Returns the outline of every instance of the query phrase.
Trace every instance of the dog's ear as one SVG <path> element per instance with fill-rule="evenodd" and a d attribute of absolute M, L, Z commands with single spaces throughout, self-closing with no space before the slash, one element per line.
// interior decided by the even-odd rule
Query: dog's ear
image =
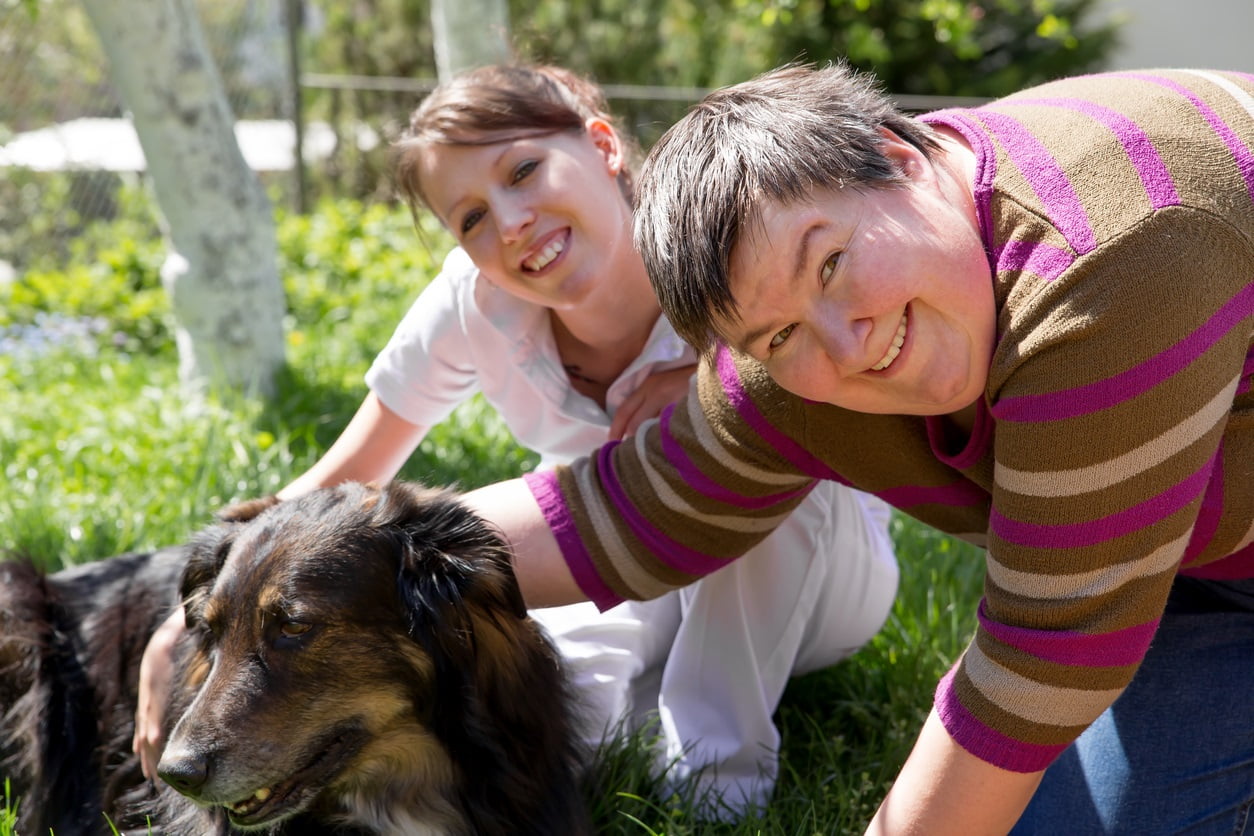
<path fill-rule="evenodd" d="M 198 619 L 207 593 L 220 571 L 230 551 L 238 524 L 219 523 L 201 530 L 192 540 L 189 547 L 189 555 L 180 580 L 180 595 L 183 601 L 187 620 L 191 623 Z"/>
<path fill-rule="evenodd" d="M 407 609 L 413 614 L 432 613 L 447 608 L 449 604 L 476 604 L 486 611 L 511 614 L 520 619 L 527 617 L 527 610 L 512 567 L 512 553 L 499 533 L 466 506 L 452 492 L 426 489 L 394 482 L 382 491 L 380 514 L 393 518 L 403 539 L 400 582 Z"/>
<path fill-rule="evenodd" d="M 474 833 L 591 832 L 579 823 L 581 806 L 574 776 L 576 735 L 569 721 L 570 696 L 557 652 L 528 614 L 512 568 L 511 552 L 494 528 L 450 494 L 414 492 L 400 496 L 394 484 L 383 491 L 388 501 L 409 505 L 400 583 L 412 637 L 432 661 L 433 677 L 422 707 L 435 734 L 455 753 L 470 779 L 461 789 L 474 813 Z M 535 817 L 538 798 L 553 822 L 563 819 L 561 826 L 537 831 L 522 822 Z"/>

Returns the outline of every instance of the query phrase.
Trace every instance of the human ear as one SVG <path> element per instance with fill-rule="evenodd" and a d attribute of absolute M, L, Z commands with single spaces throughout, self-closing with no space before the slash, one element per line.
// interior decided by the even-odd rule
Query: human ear
<path fill-rule="evenodd" d="M 882 127 L 878 130 L 881 137 L 880 150 L 890 162 L 895 165 L 903 177 L 913 179 L 926 170 L 926 156 L 915 146 L 887 127 Z"/>
<path fill-rule="evenodd" d="M 599 117 L 592 117 L 585 121 L 585 129 L 588 136 L 606 161 L 607 169 L 611 175 L 616 177 L 621 171 L 624 163 L 622 143 L 615 130 L 606 120 Z"/>

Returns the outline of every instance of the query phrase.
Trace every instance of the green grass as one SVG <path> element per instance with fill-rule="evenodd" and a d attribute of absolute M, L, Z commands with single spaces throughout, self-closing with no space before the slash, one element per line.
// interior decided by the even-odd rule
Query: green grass
<path fill-rule="evenodd" d="M 126 334 L 42 352 L 0 355 L 0 549 L 30 555 L 51 569 L 133 549 L 146 549 L 181 541 L 229 501 L 273 492 L 313 462 L 338 434 L 365 394 L 362 373 L 426 278 L 432 275 L 446 240 L 428 230 L 429 251 L 422 248 L 402 213 L 352 204 L 327 204 L 309 218 L 281 218 L 280 232 L 291 315 L 287 326 L 290 365 L 268 403 L 222 393 L 190 398 L 178 389 L 175 357 L 156 310 L 143 313 L 153 321 L 135 322 L 134 306 L 104 304 L 97 293 L 92 311 Z M 974 627 L 974 606 L 983 578 L 978 551 L 903 518 L 893 523 L 902 569 L 902 588 L 888 623 L 871 644 L 842 664 L 792 681 L 777 715 L 783 731 L 782 773 L 770 808 L 733 826 L 698 822 L 692 798 L 665 792 L 649 770 L 646 733 L 627 737 L 606 748 L 592 777 L 590 793 L 600 832 L 608 834 L 773 834 L 807 836 L 861 832 L 913 743 L 938 679 L 961 650 Z M 405 478 L 471 487 L 515 475 L 535 464 L 535 456 L 517 447 L 491 409 L 478 400 L 468 403 L 425 440 L 401 474 Z M 73 269 L 44 280 L 52 290 L 4 308 L 8 323 L 30 322 L 38 311 L 81 315 L 57 300 L 76 297 L 53 290 L 83 280 Z M 133 284 L 156 283 L 139 255 L 127 262 Z M 0 836 L 13 836 L 12 801 L 0 803 Z"/>

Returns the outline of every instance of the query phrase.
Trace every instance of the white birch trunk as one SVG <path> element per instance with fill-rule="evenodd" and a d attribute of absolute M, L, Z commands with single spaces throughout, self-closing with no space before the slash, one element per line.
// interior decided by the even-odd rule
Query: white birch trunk
<path fill-rule="evenodd" d="M 82 0 L 108 57 L 112 80 L 130 113 L 143 150 L 172 249 L 161 272 L 176 318 L 181 381 L 197 386 L 214 380 L 268 394 L 272 389 L 275 375 L 285 361 L 282 320 L 286 307 L 278 271 L 277 245 L 272 208 L 259 181 L 244 160 L 234 134 L 234 120 L 218 71 L 210 56 L 192 0 Z"/>
<path fill-rule="evenodd" d="M 434 49 L 439 79 L 442 83 L 463 70 L 487 64 L 508 63 L 513 57 L 509 39 L 508 9 L 506 0 L 431 0 L 431 11 L 434 39 Z"/>

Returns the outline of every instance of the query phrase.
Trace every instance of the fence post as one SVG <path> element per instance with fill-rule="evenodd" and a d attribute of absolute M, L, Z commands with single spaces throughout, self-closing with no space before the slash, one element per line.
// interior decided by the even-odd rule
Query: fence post
<path fill-rule="evenodd" d="M 300 35 L 302 20 L 301 0 L 285 0 L 285 15 L 287 43 L 289 88 L 288 93 L 290 114 L 294 129 L 293 164 L 293 173 L 295 189 L 295 209 L 298 214 L 305 214 L 308 210 L 308 202 L 303 151 L 304 128 L 301 90 L 300 45 Z"/>

